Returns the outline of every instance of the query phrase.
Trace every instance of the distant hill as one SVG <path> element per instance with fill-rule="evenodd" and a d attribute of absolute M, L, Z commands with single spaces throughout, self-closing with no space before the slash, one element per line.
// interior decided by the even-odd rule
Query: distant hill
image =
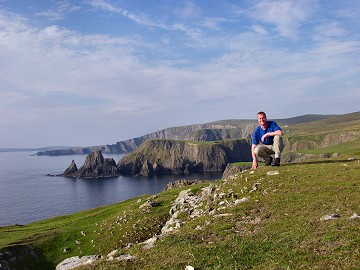
<path fill-rule="evenodd" d="M 360 112 L 353 112 L 355 113 L 344 114 L 305 123 L 291 124 L 283 126 L 284 134 L 284 151 L 285 161 L 290 162 L 294 162 L 310 158 L 314 155 L 320 155 L 323 157 L 328 157 L 342 153 L 348 153 L 360 151 L 359 147 L 360 143 Z"/>
<path fill-rule="evenodd" d="M 95 150 L 99 150 L 103 153 L 108 154 L 125 154 L 132 151 L 142 144 L 145 140 L 152 139 L 192 140 L 193 141 L 215 141 L 229 139 L 233 139 L 250 138 L 254 129 L 258 124 L 256 119 L 230 119 L 226 120 L 220 120 L 202 124 L 197 124 L 184 126 L 172 127 L 161 130 L 138 137 L 127 140 L 117 142 L 114 144 L 84 147 L 73 147 L 47 150 L 38 152 L 37 155 L 47 155 L 52 156 L 82 154 L 88 154 Z M 336 116 L 333 115 L 325 115 L 309 114 L 301 116 L 283 119 L 275 119 L 281 126 L 301 124 L 315 122 L 321 120 L 325 120 Z"/>
<path fill-rule="evenodd" d="M 15 152 L 32 151 L 42 151 L 40 152 L 48 151 L 61 150 L 70 149 L 74 147 L 66 146 L 47 146 L 49 147 L 31 148 L 0 148 L 0 152 Z"/>

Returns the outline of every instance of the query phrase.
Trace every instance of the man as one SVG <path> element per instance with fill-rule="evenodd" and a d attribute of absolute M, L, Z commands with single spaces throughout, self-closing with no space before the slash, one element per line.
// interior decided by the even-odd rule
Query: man
<path fill-rule="evenodd" d="M 283 148 L 281 137 L 283 133 L 281 129 L 276 122 L 272 121 L 268 121 L 265 113 L 260 111 L 257 115 L 259 126 L 255 129 L 252 140 L 252 155 L 253 159 L 252 168 L 254 169 L 258 169 L 258 157 L 262 157 L 265 161 L 265 165 L 268 166 L 272 165 L 275 166 L 280 166 L 280 155 Z M 272 155 L 276 156 L 274 161 Z"/>

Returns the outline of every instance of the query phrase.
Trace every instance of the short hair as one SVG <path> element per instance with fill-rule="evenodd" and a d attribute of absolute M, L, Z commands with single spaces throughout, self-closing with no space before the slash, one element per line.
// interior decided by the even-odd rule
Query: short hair
<path fill-rule="evenodd" d="M 262 115 L 266 117 L 266 116 L 265 112 L 261 111 L 256 114 L 258 115 Z"/>

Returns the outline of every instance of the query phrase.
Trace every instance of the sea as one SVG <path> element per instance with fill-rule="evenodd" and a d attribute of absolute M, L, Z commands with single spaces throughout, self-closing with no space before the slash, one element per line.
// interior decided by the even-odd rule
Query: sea
<path fill-rule="evenodd" d="M 145 194 L 151 195 L 161 192 L 166 187 L 167 183 L 182 179 L 212 180 L 221 178 L 221 173 L 207 173 L 201 174 L 157 176 L 151 177 L 129 176 L 121 176 L 113 178 L 93 179 L 77 179 L 57 176 L 55 177 L 47 176 L 47 174 L 54 175 L 61 174 L 70 164 L 73 159 L 78 167 L 83 165 L 86 155 L 46 156 L 36 156 L 34 151 L 13 151 L 11 152 L 0 152 L 0 226 L 5 226 L 17 224 L 23 225 L 57 216 L 69 214 L 84 210 L 112 204 Z M 112 157 L 116 163 L 121 159 L 122 155 L 104 155 L 104 157 Z"/>

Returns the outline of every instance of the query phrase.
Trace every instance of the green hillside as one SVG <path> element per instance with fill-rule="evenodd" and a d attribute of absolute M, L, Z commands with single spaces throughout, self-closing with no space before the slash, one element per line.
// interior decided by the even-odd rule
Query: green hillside
<path fill-rule="evenodd" d="M 285 145 L 284 152 L 284 161 L 291 162 L 298 161 L 293 159 L 295 154 L 299 157 L 303 154 L 307 154 L 316 155 L 320 157 L 326 155 L 328 156 L 347 153 L 351 154 L 355 154 L 360 152 L 359 142 L 360 138 L 360 112 L 330 117 L 323 119 L 306 123 L 283 125 L 284 135 L 283 137 Z"/>
<path fill-rule="evenodd" d="M 255 171 L 248 170 L 225 179 L 165 191 L 152 196 L 146 195 L 115 204 L 25 225 L 0 227 L 0 269 L 55 269 L 56 265 L 65 259 L 74 256 L 101 255 L 102 257 L 91 264 L 77 269 L 184 269 L 188 264 L 197 269 L 359 269 L 360 255 L 359 251 L 360 235 L 360 195 L 360 112 L 317 120 L 311 123 L 290 124 L 283 126 L 287 148 L 284 155 L 305 155 L 307 160 L 275 167 L 261 167 Z M 150 247 L 144 241 L 161 234 L 164 227 L 168 230 L 174 227 L 173 231 L 163 235 Z M 170 212 L 176 201 L 182 201 L 176 207 Z M 185 193 L 187 197 L 180 200 L 178 196 Z M 172 226 L 166 222 L 177 220 Z M 111 260 L 106 256 L 113 251 Z M 335 218 L 326 220 L 330 214 Z M 171 215 L 177 212 L 177 217 Z"/>
<path fill-rule="evenodd" d="M 100 254 L 104 256 L 118 248 L 117 255 L 130 254 L 136 258 L 128 261 L 112 261 L 100 260 L 89 266 L 84 266 L 79 269 L 184 269 L 187 264 L 198 269 L 357 269 L 359 261 L 360 220 L 350 218 L 355 213 L 360 214 L 359 180 L 360 172 L 359 154 L 354 159 L 348 160 L 348 156 L 336 159 L 317 160 L 277 167 L 278 175 L 267 175 L 269 171 L 274 171 L 274 167 L 262 167 L 253 173 L 247 171 L 227 179 L 163 192 L 154 196 L 144 196 L 116 204 L 22 226 L 13 226 L 0 228 L 0 240 L 1 254 L 8 252 L 18 259 L 11 265 L 17 269 L 54 269 L 56 265 L 67 257 Z M 161 232 L 161 228 L 169 218 L 169 212 L 171 205 L 180 191 L 189 189 L 190 196 L 199 196 L 205 186 L 210 186 L 211 192 L 206 200 L 196 207 L 203 210 L 203 214 L 196 218 L 190 218 L 191 211 L 181 213 L 178 217 L 184 223 L 181 227 L 156 242 L 154 247 L 145 250 L 141 248 L 145 244 L 137 244 Z M 335 213 L 340 217 L 333 220 L 321 221 L 321 217 Z M 158 204 L 154 207 L 140 207 L 150 198 Z M 246 196 L 247 201 L 235 204 L 236 200 L 240 200 Z"/>

